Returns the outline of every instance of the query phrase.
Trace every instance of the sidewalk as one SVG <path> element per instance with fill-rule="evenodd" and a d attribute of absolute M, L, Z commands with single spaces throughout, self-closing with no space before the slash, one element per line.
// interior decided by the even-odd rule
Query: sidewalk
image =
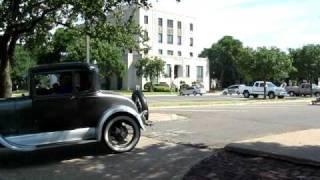
<path fill-rule="evenodd" d="M 300 164 L 318 166 L 320 167 L 320 129 L 313 129 L 309 130 L 285 133 L 277 135 L 273 135 L 265 137 L 243 141 L 230 144 L 225 147 L 225 149 L 230 151 L 258 156 L 269 157 L 275 158 L 292 162 Z"/>
<path fill-rule="evenodd" d="M 238 142 L 227 145 L 224 149 L 219 149 L 215 150 L 212 156 L 202 161 L 196 165 L 184 176 L 184 180 L 207 179 L 218 179 L 229 180 L 238 179 L 249 180 L 253 179 L 272 180 L 286 180 L 290 179 L 305 180 L 320 180 L 320 129 L 312 129 L 310 130 L 298 131 L 275 135 Z"/>

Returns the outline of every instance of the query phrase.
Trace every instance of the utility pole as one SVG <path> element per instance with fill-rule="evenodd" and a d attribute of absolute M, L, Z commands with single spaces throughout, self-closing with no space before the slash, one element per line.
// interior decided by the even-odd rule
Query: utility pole
<path fill-rule="evenodd" d="M 89 35 L 86 35 L 86 62 L 89 63 L 90 63 L 90 39 Z"/>

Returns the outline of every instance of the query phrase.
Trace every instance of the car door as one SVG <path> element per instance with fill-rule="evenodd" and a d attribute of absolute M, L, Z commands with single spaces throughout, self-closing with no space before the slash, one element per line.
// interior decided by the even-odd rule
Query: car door
<path fill-rule="evenodd" d="M 258 83 L 258 82 L 254 84 L 253 91 L 254 94 L 263 94 L 264 90 L 264 83 Z"/>
<path fill-rule="evenodd" d="M 33 102 L 33 116 L 39 129 L 39 132 L 48 132 L 70 130 L 77 128 L 75 122 L 77 119 L 77 115 L 76 110 L 77 102 L 74 96 L 73 79 L 72 72 L 71 71 L 67 72 L 62 72 L 50 73 L 36 74 L 33 79 L 34 83 L 34 87 Z"/>

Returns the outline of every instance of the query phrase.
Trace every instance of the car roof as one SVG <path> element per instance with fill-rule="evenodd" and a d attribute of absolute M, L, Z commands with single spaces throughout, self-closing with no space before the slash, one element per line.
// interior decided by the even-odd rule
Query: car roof
<path fill-rule="evenodd" d="M 33 73 L 46 72 L 51 71 L 68 70 L 80 69 L 83 70 L 94 70 L 94 68 L 97 72 L 97 67 L 94 65 L 88 63 L 80 62 L 67 62 L 65 63 L 47 64 L 43 65 L 39 65 L 30 69 L 30 72 Z"/>

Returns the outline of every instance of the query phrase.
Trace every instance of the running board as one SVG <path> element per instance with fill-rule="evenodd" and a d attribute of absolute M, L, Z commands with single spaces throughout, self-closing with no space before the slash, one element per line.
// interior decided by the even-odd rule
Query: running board
<path fill-rule="evenodd" d="M 70 144 L 79 144 L 92 142 L 96 142 L 96 128 L 83 128 L 79 129 L 66 131 L 50 132 L 24 135 L 4 137 L 0 135 L 0 143 L 5 147 L 12 150 L 21 151 L 33 151 L 38 149 L 61 146 Z"/>

